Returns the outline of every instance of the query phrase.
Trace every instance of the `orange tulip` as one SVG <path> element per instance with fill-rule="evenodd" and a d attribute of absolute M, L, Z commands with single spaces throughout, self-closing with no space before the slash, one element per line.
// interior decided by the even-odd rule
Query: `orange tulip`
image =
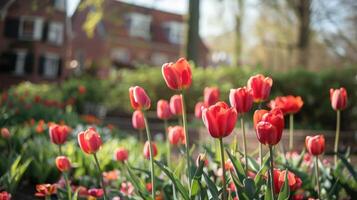
<path fill-rule="evenodd" d="M 298 112 L 299 112 L 303 105 L 303 101 L 300 96 L 295 97 L 291 95 L 287 96 L 284 96 L 276 97 L 274 100 L 270 101 L 269 106 L 272 109 L 277 108 L 281 109 L 284 114 L 294 114 Z"/>

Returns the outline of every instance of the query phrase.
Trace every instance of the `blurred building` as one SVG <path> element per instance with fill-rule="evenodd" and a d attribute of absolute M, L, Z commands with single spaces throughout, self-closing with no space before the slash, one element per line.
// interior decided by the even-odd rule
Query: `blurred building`
<path fill-rule="evenodd" d="M 34 82 L 45 81 L 57 81 L 62 79 L 66 73 L 65 66 L 67 54 L 67 41 L 66 33 L 67 29 L 66 0 L 0 0 L 0 87 L 3 88 L 16 83 L 26 80 Z"/>
<path fill-rule="evenodd" d="M 102 8 L 103 16 L 97 24 L 92 35 L 88 34 L 89 33 L 82 28 L 90 26 L 90 22 L 88 22 L 88 13 L 96 11 L 94 7 L 88 7 L 84 9 L 77 9 L 72 18 L 73 30 L 73 61 L 78 64 L 79 68 L 83 68 L 88 67 L 100 69 L 107 68 L 114 66 L 119 68 L 126 67 L 135 67 L 141 64 L 146 64 L 152 66 L 160 66 L 164 63 L 174 61 L 183 54 L 185 35 L 185 27 L 184 16 L 159 10 L 126 3 L 115 0 L 106 0 Z M 200 47 L 200 59 L 197 65 L 205 66 L 208 53 L 208 49 L 200 39 L 199 43 Z"/>

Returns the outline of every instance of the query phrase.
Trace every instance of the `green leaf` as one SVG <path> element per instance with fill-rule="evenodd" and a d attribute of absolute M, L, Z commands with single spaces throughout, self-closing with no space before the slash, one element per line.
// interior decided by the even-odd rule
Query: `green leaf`
<path fill-rule="evenodd" d="M 197 194 L 200 190 L 200 183 L 202 176 L 204 164 L 204 162 L 202 159 L 199 163 L 199 165 L 194 174 L 193 179 L 191 185 L 191 192 L 190 196 L 192 197 L 196 195 L 197 195 Z"/>
<path fill-rule="evenodd" d="M 357 182 L 357 174 L 355 170 L 354 169 L 354 168 L 342 154 L 339 153 L 337 154 L 339 158 L 340 158 L 342 162 L 351 174 L 356 182 Z"/>
<path fill-rule="evenodd" d="M 219 199 L 219 193 L 217 188 L 215 184 L 208 176 L 205 172 L 203 172 L 203 176 L 204 178 L 208 188 L 211 194 L 213 199 Z"/>
<path fill-rule="evenodd" d="M 288 177 L 288 171 L 286 168 L 286 171 L 284 183 L 282 188 L 279 194 L 278 199 L 279 200 L 288 200 L 290 195 L 290 191 Z"/>
<path fill-rule="evenodd" d="M 243 183 L 243 182 L 245 178 L 245 172 L 242 166 L 242 165 L 238 159 L 236 159 L 236 157 L 231 154 L 227 148 L 226 150 L 227 154 L 232 163 L 236 173 L 237 173 L 237 175 L 241 183 Z"/>
<path fill-rule="evenodd" d="M 243 182 L 245 191 L 249 198 L 249 199 L 253 199 L 255 195 L 256 189 L 254 181 L 250 178 L 249 177 L 245 179 L 244 180 Z"/>
<path fill-rule="evenodd" d="M 127 176 L 128 178 L 134 186 L 138 192 L 141 197 L 146 200 L 152 199 L 146 189 L 144 185 L 138 176 L 132 171 L 130 166 L 128 165 L 124 165 L 127 170 L 127 171 L 129 175 Z"/>
<path fill-rule="evenodd" d="M 269 157 L 265 157 L 264 161 L 263 162 L 262 168 L 259 170 L 254 179 L 255 184 L 256 186 L 256 190 L 257 188 L 258 192 L 260 191 L 260 187 L 263 185 L 264 181 L 263 176 L 265 175 L 269 168 L 269 163 L 270 159 Z"/>
<path fill-rule="evenodd" d="M 154 159 L 154 163 L 168 176 L 175 186 L 176 188 L 180 193 L 185 200 L 190 200 L 189 193 L 185 187 L 183 186 L 179 180 L 168 167 L 165 166 L 161 163 L 155 160 Z"/>
<path fill-rule="evenodd" d="M 264 199 L 265 200 L 274 200 L 272 197 L 272 192 L 270 186 L 270 179 L 268 179 L 265 192 Z"/>

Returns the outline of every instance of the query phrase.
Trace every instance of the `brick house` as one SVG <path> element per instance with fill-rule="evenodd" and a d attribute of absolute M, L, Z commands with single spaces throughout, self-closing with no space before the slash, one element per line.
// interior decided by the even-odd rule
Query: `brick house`
<path fill-rule="evenodd" d="M 138 64 L 146 64 L 152 66 L 161 66 L 164 62 L 174 61 L 183 54 L 185 27 L 184 16 L 159 10 L 126 3 L 115 0 L 104 1 L 102 18 L 96 26 L 92 38 L 83 30 L 89 10 L 95 8 L 77 9 L 72 18 L 73 40 L 73 44 L 72 58 L 77 61 L 81 68 L 91 66 L 102 68 L 115 67 L 119 68 L 124 67 L 134 67 Z M 200 50 L 200 59 L 198 63 L 201 67 L 207 64 L 208 49 L 201 40 L 199 41 Z"/>
<path fill-rule="evenodd" d="M 45 81 L 57 81 L 63 79 L 67 73 L 65 66 L 67 55 L 67 39 L 66 35 L 67 27 L 66 25 L 68 21 L 66 15 L 66 0 L 7 0 L 5 1 L 0 1 L 0 82 L 0 88 L 5 88 L 13 84 L 26 80 L 34 82 Z"/>

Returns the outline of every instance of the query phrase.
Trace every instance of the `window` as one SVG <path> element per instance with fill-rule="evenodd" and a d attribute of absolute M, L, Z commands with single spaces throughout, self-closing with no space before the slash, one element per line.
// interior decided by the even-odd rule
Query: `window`
<path fill-rule="evenodd" d="M 65 0 L 54 0 L 54 6 L 57 10 L 64 11 L 65 11 Z"/>
<path fill-rule="evenodd" d="M 163 64 L 167 62 L 169 61 L 167 60 L 169 60 L 167 55 L 162 53 L 153 53 L 151 57 L 152 63 L 155 65 L 161 66 Z"/>
<path fill-rule="evenodd" d="M 28 40 L 40 40 L 42 37 L 43 23 L 43 19 L 38 17 L 21 17 L 20 19 L 19 36 L 21 39 Z"/>
<path fill-rule="evenodd" d="M 168 22 L 163 24 L 163 27 L 166 33 L 167 37 L 169 41 L 170 42 L 174 44 L 183 44 L 184 35 L 184 26 L 182 23 L 178 22 Z"/>
<path fill-rule="evenodd" d="M 63 43 L 63 32 L 64 27 L 62 23 L 58 22 L 51 22 L 50 24 L 49 22 L 48 33 L 48 41 L 51 43 L 59 45 Z"/>
<path fill-rule="evenodd" d="M 59 56 L 54 54 L 46 54 L 45 56 L 44 63 L 43 76 L 47 78 L 53 78 L 57 77 L 58 71 L 60 66 L 59 65 Z"/>
<path fill-rule="evenodd" d="M 15 69 L 14 72 L 15 75 L 23 75 L 25 72 L 26 57 L 26 53 L 27 54 L 25 50 L 18 50 L 16 53 Z"/>
<path fill-rule="evenodd" d="M 130 23 L 129 28 L 129 32 L 130 36 L 136 37 L 140 37 L 146 39 L 150 39 L 151 37 L 150 31 L 151 21 L 151 16 L 146 15 L 138 13 L 132 13 L 130 14 L 129 15 L 129 19 Z"/>

